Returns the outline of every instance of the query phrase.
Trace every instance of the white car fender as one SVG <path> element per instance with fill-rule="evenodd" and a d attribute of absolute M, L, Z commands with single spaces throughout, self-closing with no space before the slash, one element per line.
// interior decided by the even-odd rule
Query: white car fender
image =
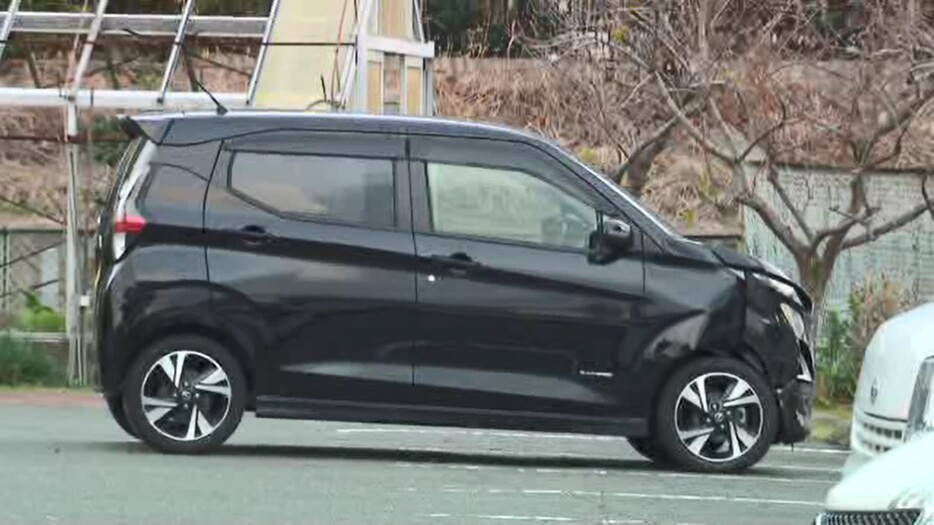
<path fill-rule="evenodd" d="M 826 500 L 827 510 L 851 512 L 856 511 L 874 512 L 904 509 L 922 509 L 922 516 L 915 525 L 934 525 L 934 432 L 917 437 L 906 444 L 882 455 L 847 476 L 830 491 Z"/>

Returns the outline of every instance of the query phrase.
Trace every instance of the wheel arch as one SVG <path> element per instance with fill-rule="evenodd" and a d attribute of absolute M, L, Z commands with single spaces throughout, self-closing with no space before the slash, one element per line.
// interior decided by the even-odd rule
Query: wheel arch
<path fill-rule="evenodd" d="M 134 340 L 131 351 L 127 357 L 124 369 L 128 369 L 143 351 L 156 342 L 173 337 L 184 335 L 196 336 L 211 340 L 223 346 L 230 351 L 241 366 L 246 380 L 248 407 L 252 408 L 255 391 L 255 363 L 254 354 L 248 345 L 237 337 L 232 330 L 228 330 L 211 323 L 195 320 L 167 320 L 148 324 L 145 329 L 139 331 Z M 123 386 L 121 381 L 121 392 Z"/>
<path fill-rule="evenodd" d="M 718 357 L 732 358 L 747 365 L 760 374 L 769 382 L 769 375 L 768 370 L 758 353 L 751 348 L 742 345 L 717 349 L 706 346 L 700 346 L 689 351 L 683 352 L 669 361 L 663 366 L 653 387 L 650 400 L 650 407 L 648 411 L 648 419 L 649 429 L 654 429 L 658 403 L 664 388 L 675 374 L 684 367 L 695 361 L 702 359 Z"/>

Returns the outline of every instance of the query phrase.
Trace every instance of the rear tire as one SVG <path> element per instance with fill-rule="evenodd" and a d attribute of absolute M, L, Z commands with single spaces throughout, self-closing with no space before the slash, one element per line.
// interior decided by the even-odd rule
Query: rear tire
<path fill-rule="evenodd" d="M 673 374 L 661 391 L 655 421 L 656 444 L 663 455 L 679 468 L 708 473 L 729 473 L 743 471 L 761 460 L 775 439 L 778 429 L 778 407 L 774 393 L 762 375 L 738 360 L 726 358 L 703 358 L 688 363 Z"/>
<path fill-rule="evenodd" d="M 124 409 L 130 426 L 145 443 L 162 452 L 183 454 L 202 453 L 218 447 L 226 441 L 239 425 L 245 407 L 246 395 L 246 381 L 241 365 L 229 351 L 215 341 L 198 336 L 176 336 L 159 341 L 145 349 L 130 368 L 124 398 Z"/>

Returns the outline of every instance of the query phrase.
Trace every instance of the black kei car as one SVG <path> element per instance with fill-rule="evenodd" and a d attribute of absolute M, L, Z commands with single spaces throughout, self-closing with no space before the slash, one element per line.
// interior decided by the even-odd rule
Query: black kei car
<path fill-rule="evenodd" d="M 145 116 L 127 119 L 124 127 L 134 138 L 119 165 L 117 179 L 99 223 L 95 306 L 102 388 L 113 416 L 126 431 L 163 452 L 205 452 L 227 441 L 248 409 L 261 417 L 500 428 L 625 436 L 643 456 L 681 468 L 709 472 L 737 472 L 758 462 L 774 442 L 793 443 L 805 438 L 814 391 L 814 359 L 808 340 L 811 301 L 797 285 L 755 258 L 686 240 L 615 185 L 544 139 L 506 128 L 434 119 L 248 112 L 244 113 Z"/>

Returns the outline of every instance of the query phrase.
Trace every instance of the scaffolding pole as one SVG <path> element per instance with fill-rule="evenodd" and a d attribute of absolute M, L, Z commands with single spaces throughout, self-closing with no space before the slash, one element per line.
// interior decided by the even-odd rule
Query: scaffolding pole
<path fill-rule="evenodd" d="M 85 39 L 69 92 L 66 114 L 66 132 L 68 139 L 66 146 L 68 165 L 66 241 L 66 328 L 69 344 L 69 383 L 81 385 L 86 384 L 88 380 L 87 367 L 81 322 L 81 300 L 83 293 L 83 269 L 79 258 L 80 242 L 79 214 L 78 207 L 80 154 L 77 95 L 80 91 L 84 76 L 90 62 L 96 41 L 101 29 L 104 15 L 109 0 L 98 0 L 95 16 Z"/>
<path fill-rule="evenodd" d="M 11 0 L 3 23 L 0 27 L 0 60 L 2 60 L 3 54 L 6 48 L 13 24 L 13 20 L 19 9 L 21 0 Z"/>
<path fill-rule="evenodd" d="M 159 104 L 159 91 L 113 90 L 100 90 L 80 89 L 75 94 L 58 88 L 45 88 L 41 89 L 20 87 L 0 87 L 0 107 L 65 107 L 71 103 L 75 104 L 81 109 L 93 107 L 99 109 L 152 110 L 156 109 L 169 110 L 186 110 L 209 109 L 215 107 L 208 95 L 202 92 L 167 92 Z M 246 93 L 213 93 L 218 100 L 231 109 L 239 109 L 246 107 Z"/>
<path fill-rule="evenodd" d="M 86 34 L 95 18 L 94 13 L 66 13 L 19 11 L 11 15 L 7 12 L 0 13 L 2 24 L 12 23 L 12 30 L 21 33 L 44 34 Z M 188 23 L 189 32 L 196 34 L 201 38 L 219 38 L 260 39 L 268 22 L 266 17 L 219 16 L 204 16 L 192 15 Z M 99 35 L 127 36 L 127 29 L 144 36 L 174 37 L 183 15 L 121 14 L 108 13 L 104 15 Z"/>
<path fill-rule="evenodd" d="M 175 72 L 177 65 L 179 54 L 185 51 L 184 42 L 188 25 L 194 6 L 195 0 L 186 0 L 184 8 L 169 58 L 163 77 L 159 92 L 158 103 L 162 104 Z"/>
<path fill-rule="evenodd" d="M 357 110 L 366 112 L 368 107 L 368 95 L 367 91 L 369 86 L 368 79 L 369 50 L 368 43 L 369 21 L 374 4 L 374 0 L 365 0 L 358 23 L 358 29 L 356 37 L 356 44 L 355 49 L 357 62 L 356 66 L 355 97 L 355 106 Z"/>
<path fill-rule="evenodd" d="M 274 25 L 278 12 L 280 0 L 273 0 L 270 9 L 269 15 L 264 29 L 255 67 L 249 84 L 247 96 L 247 105 L 252 106 L 254 102 L 259 79 L 266 57 L 270 40 Z"/>

